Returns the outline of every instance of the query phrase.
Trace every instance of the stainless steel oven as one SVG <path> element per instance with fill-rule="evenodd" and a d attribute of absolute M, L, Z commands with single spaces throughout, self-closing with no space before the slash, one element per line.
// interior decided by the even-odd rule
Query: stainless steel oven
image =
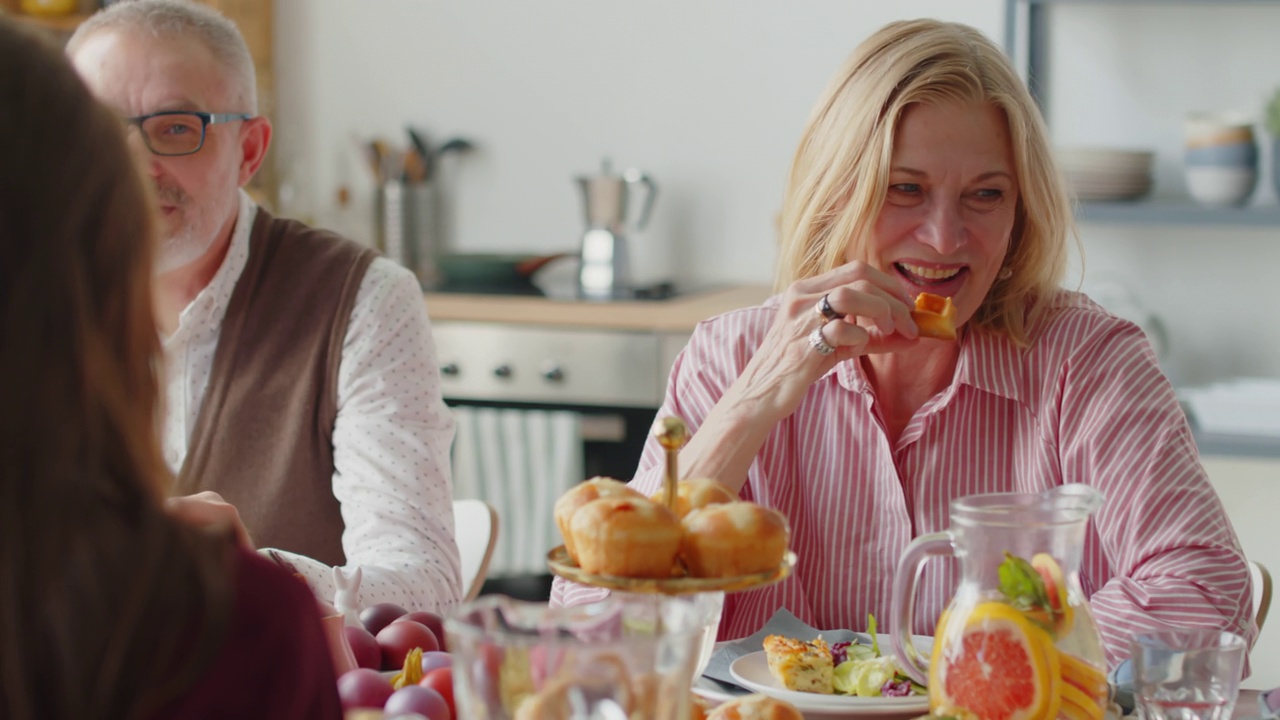
<path fill-rule="evenodd" d="M 662 400 L 670 365 L 689 337 L 687 332 L 637 331 L 515 323 L 433 320 L 445 400 L 453 408 L 459 431 L 454 450 L 455 492 L 460 496 L 480 496 L 498 507 L 501 522 L 499 544 L 486 590 L 542 599 L 549 580 L 542 558 L 560 539 L 551 521 L 554 501 L 566 488 L 596 474 L 628 479 L 634 474 L 643 445 Z"/>

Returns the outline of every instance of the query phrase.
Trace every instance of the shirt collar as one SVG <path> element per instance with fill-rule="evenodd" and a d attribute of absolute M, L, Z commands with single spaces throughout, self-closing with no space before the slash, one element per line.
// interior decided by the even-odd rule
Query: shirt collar
<path fill-rule="evenodd" d="M 188 328 L 197 323 L 207 323 L 220 324 L 235 287 L 247 263 L 249 252 L 249 238 L 258 208 L 255 202 L 244 191 L 240 189 L 238 214 L 226 255 L 221 265 L 209 283 L 180 313 L 178 329 L 170 339 L 175 339 L 189 332 Z"/>
<path fill-rule="evenodd" d="M 960 351 L 953 383 L 943 392 L 950 395 L 960 384 L 1025 404 L 1026 380 L 1023 368 L 1023 351 L 1004 335 L 988 332 L 972 332 L 965 330 L 959 335 Z M 871 391 L 870 383 L 860 362 L 856 358 L 839 363 L 826 374 L 836 373 L 838 383 L 849 391 L 862 393 Z"/>

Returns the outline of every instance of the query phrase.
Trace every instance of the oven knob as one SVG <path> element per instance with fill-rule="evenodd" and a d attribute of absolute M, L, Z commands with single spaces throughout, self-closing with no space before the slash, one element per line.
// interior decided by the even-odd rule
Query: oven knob
<path fill-rule="evenodd" d="M 548 381 L 557 383 L 563 381 L 565 377 L 564 371 L 557 365 L 549 364 L 544 369 L 542 373 L 543 377 Z"/>
<path fill-rule="evenodd" d="M 503 378 L 508 378 L 512 376 L 513 372 L 511 366 L 506 364 L 495 367 L 493 373 L 496 377 Z"/>
<path fill-rule="evenodd" d="M 460 369 L 457 363 L 450 362 L 440 366 L 440 371 L 442 375 L 452 377 L 460 375 Z"/>

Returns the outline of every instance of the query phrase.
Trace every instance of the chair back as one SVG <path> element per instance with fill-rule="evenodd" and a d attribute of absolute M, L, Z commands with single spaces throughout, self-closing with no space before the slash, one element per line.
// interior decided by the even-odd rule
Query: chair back
<path fill-rule="evenodd" d="M 1260 563 L 1253 561 L 1249 561 L 1253 593 L 1253 607 L 1255 622 L 1260 633 L 1267 616 L 1272 594 L 1272 579 L 1266 567 Z"/>
<path fill-rule="evenodd" d="M 486 578 L 488 569 L 498 538 L 499 522 L 496 511 L 487 501 L 476 499 L 462 499 L 453 501 L 456 540 L 460 553 L 463 587 L 463 600 L 468 601 L 477 597 Z"/>

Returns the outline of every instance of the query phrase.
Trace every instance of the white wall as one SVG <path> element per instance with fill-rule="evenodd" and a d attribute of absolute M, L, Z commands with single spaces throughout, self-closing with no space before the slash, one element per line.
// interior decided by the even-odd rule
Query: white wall
<path fill-rule="evenodd" d="M 642 282 L 670 275 L 689 283 L 770 279 L 774 256 L 773 220 L 789 161 L 803 124 L 825 83 L 861 39 L 890 19 L 930 15 L 969 22 L 997 36 L 1003 31 L 1000 0 L 873 2 L 862 0 L 807 0 L 791 3 L 710 0 L 445 2 L 441 0 L 277 0 L 278 157 L 303 194 L 329 203 L 339 183 L 368 184 L 368 173 L 352 159 L 350 135 L 386 134 L 400 142 L 406 121 L 422 126 L 437 139 L 459 132 L 479 142 L 480 151 L 451 165 L 453 237 L 458 249 L 544 251 L 575 249 L 583 227 L 583 209 L 573 177 L 598 170 L 602 157 L 612 156 L 615 167 L 635 166 L 651 173 L 660 188 L 650 229 L 633 243 Z M 332 224 L 327 209 L 303 208 Z"/>

